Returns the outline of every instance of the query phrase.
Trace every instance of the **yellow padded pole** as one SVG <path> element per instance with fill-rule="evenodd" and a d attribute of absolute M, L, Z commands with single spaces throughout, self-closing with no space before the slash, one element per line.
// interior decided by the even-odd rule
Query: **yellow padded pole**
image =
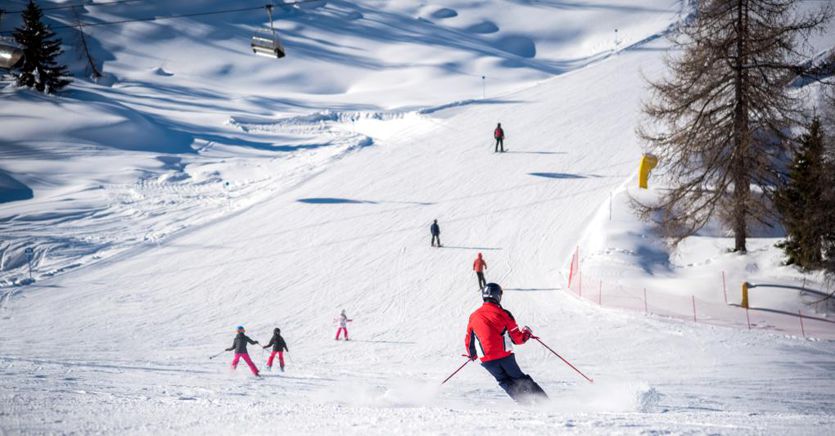
<path fill-rule="evenodd" d="M 750 284 L 747 282 L 743 282 L 742 285 L 742 301 L 740 305 L 741 307 L 745 308 L 749 308 L 748 295 Z"/>
<path fill-rule="evenodd" d="M 639 187 L 643 189 L 648 189 L 648 180 L 650 173 L 656 166 L 658 162 L 657 157 L 651 154 L 647 153 L 642 156 L 639 168 Z"/>

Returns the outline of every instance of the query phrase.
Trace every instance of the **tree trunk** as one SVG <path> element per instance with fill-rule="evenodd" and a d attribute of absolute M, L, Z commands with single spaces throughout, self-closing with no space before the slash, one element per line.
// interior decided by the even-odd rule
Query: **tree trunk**
<path fill-rule="evenodd" d="M 746 243 L 747 233 L 746 219 L 750 193 L 750 176 L 747 157 L 750 144 L 748 98 L 748 74 L 746 68 L 746 41 L 748 37 L 747 19 L 748 15 L 747 6 L 748 0 L 737 0 L 736 38 L 735 89 L 734 139 L 733 166 L 732 166 L 734 185 L 732 212 L 732 225 L 735 241 L 734 251 L 743 253 L 747 251 Z"/>

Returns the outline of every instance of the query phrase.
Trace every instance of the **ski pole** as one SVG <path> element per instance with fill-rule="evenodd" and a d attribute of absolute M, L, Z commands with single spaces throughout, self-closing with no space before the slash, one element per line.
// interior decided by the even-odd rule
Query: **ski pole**
<path fill-rule="evenodd" d="M 468 358 L 463 364 L 450 375 L 441 383 L 443 385 L 453 377 L 471 361 L 472 360 Z"/>
<path fill-rule="evenodd" d="M 210 360 L 215 358 L 225 353 L 227 351 L 225 350 L 221 352 L 216 354 L 209 357 Z"/>
<path fill-rule="evenodd" d="M 547 349 L 559 358 L 565 363 L 569 366 L 575 371 L 591 383 L 594 383 L 593 379 L 590 378 L 584 374 L 573 365 L 561 356 L 547 345 L 541 341 L 538 337 L 532 336 L 532 338 L 536 340 Z"/>

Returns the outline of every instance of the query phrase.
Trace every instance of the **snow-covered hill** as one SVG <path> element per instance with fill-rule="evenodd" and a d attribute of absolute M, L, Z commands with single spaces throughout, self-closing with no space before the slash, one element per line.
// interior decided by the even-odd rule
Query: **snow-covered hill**
<path fill-rule="evenodd" d="M 84 23 L 89 48 L 104 77 L 95 84 L 80 79 L 57 100 L 5 87 L 1 92 L 0 176 L 4 197 L 34 196 L 34 201 L 0 205 L 0 232 L 7 236 L 0 244 L 0 286 L 20 282 L 27 276 L 24 247 L 35 246 L 35 277 L 55 274 L 113 255 L 140 243 L 155 243 L 184 228 L 208 222 L 252 204 L 272 192 L 296 184 L 332 160 L 373 141 L 355 120 L 410 117 L 415 110 L 488 96 L 487 104 L 512 91 L 581 66 L 666 29 L 683 7 L 674 0 L 655 1 L 643 6 L 623 4 L 584 6 L 560 2 L 452 1 L 433 3 L 408 1 L 318 2 L 276 8 L 276 22 L 289 56 L 278 61 L 252 56 L 248 40 L 267 20 L 263 2 L 203 0 L 186 2 L 130 2 L 76 8 Z M 88 72 L 76 29 L 59 28 L 75 22 L 72 9 L 51 9 L 46 16 L 67 44 L 64 60 L 80 78 Z M 108 23 L 247 8 L 251 10 L 148 22 Z M 5 14 L 1 32 L 19 25 L 19 14 Z M 23 1 L 3 1 L 0 7 L 10 12 L 22 8 Z"/>
<path fill-rule="evenodd" d="M 7 288 L 0 307 L 0 427 L 7 432 L 294 434 L 490 433 L 776 433 L 817 434 L 835 425 L 831 343 L 666 321 L 592 307 L 563 291 L 562 268 L 594 213 L 634 170 L 641 145 L 633 133 L 645 93 L 640 74 L 660 74 L 665 43 L 652 37 L 678 19 L 682 6 L 672 2 L 617 3 L 495 0 L 488 4 L 450 1 L 417 6 L 412 2 L 321 3 L 289 17 L 287 48 L 320 65 L 299 65 L 290 90 L 263 91 L 268 73 L 236 49 L 249 31 L 220 19 L 165 28 L 188 36 L 167 41 L 153 24 L 131 24 L 100 43 L 114 46 L 114 87 L 80 83 L 57 101 L 7 89 L 2 96 L 3 128 L 19 120 L 6 136 L 3 169 L 35 190 L 35 199 L 2 205 L 3 229 L 20 248 L 31 238 L 67 245 L 66 257 L 86 264 L 28 286 Z M 517 348 L 520 363 L 554 399 L 540 408 L 515 407 L 484 370 L 472 364 L 441 389 L 438 383 L 460 364 L 467 314 L 480 303 L 471 264 L 478 251 L 488 260 L 487 278 L 506 287 L 505 305 L 524 323 L 596 381 L 591 386 L 536 343 Z M 537 41 L 533 59 L 513 54 L 501 69 L 514 83 L 500 93 L 465 102 L 432 73 L 426 83 L 440 94 L 384 80 L 388 67 L 345 59 L 359 40 L 375 40 L 374 59 L 471 57 L 473 65 L 494 58 L 477 47 L 502 36 L 482 33 L 448 47 L 433 40 L 455 41 L 438 22 L 475 26 L 487 20 Z M 228 375 L 228 357 L 207 359 L 230 344 L 237 323 L 262 343 L 278 325 L 289 342 L 288 372 L 255 380 L 242 368 Z M 343 76 L 339 61 L 378 73 L 357 95 L 309 96 L 303 86 Z M 603 45 L 613 27 L 630 21 L 632 40 L 645 42 L 607 57 L 590 36 L 547 40 L 551 20 L 581 29 L 570 35 L 598 35 Z M 196 65 L 210 47 L 236 57 L 227 82 Z M 344 308 L 352 319 L 351 342 L 335 342 L 333 319 Z M 526 83 L 546 77 L 534 65 L 582 59 L 590 62 L 567 63 L 558 76 L 528 88 Z M 507 154 L 491 153 L 491 131 L 497 121 L 508 130 Z M 193 55 L 190 61 L 141 64 L 166 50 Z M 445 249 L 429 248 L 428 224 L 438 218 Z M 423 104 L 437 105 L 425 110 L 383 110 Z M 393 77 L 409 77 L 420 67 L 410 66 Z M 398 25 L 380 35 L 385 18 Z M 478 95 L 481 83 L 459 87 Z M 313 24 L 318 16 L 330 16 L 330 25 Z M 38 121 L 52 120 L 51 129 L 37 129 Z M 266 357 L 252 349 L 259 367 Z M 426 40 L 415 35 L 424 25 Z"/>

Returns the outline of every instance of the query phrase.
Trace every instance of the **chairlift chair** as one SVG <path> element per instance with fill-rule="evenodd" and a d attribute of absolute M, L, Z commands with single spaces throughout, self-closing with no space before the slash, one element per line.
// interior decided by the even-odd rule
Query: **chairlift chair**
<path fill-rule="evenodd" d="M 272 5 L 266 5 L 265 7 L 267 10 L 270 23 L 270 28 L 261 30 L 258 34 L 254 35 L 251 40 L 251 48 L 256 55 L 274 58 L 283 58 L 285 55 L 285 50 L 278 38 L 277 33 L 274 27 L 272 15 Z"/>

